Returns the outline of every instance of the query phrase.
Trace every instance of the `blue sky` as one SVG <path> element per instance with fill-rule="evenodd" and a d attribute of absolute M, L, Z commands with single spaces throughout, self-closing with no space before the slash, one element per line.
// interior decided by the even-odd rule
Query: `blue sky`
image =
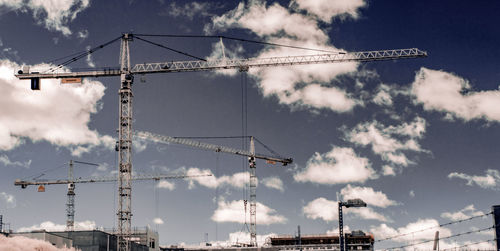
<path fill-rule="evenodd" d="M 48 186 L 45 193 L 37 193 L 35 188 L 21 189 L 12 185 L 16 178 L 30 178 L 44 172 L 45 179 L 62 178 L 67 174 L 65 163 L 72 159 L 96 163 L 100 167 L 76 166 L 77 177 L 115 175 L 117 158 L 114 149 L 118 112 L 119 78 L 86 79 L 82 85 L 60 85 L 58 80 L 42 81 L 42 91 L 31 92 L 28 81 L 15 80 L 13 72 L 23 65 L 41 68 L 51 66 L 52 60 L 85 50 L 118 37 L 123 32 L 147 34 L 220 35 L 336 51 L 359 51 L 416 47 L 429 53 L 427 58 L 382 62 L 352 63 L 251 69 L 247 76 L 247 134 L 253 135 L 282 155 L 294 157 L 294 165 L 283 167 L 257 162 L 258 235 L 263 239 L 270 234 L 294 234 L 298 224 L 305 234 L 335 233 L 337 226 L 336 199 L 363 198 L 369 205 L 368 209 L 346 209 L 346 224 L 351 230 L 360 229 L 380 239 L 486 213 L 496 204 L 500 179 L 497 164 L 500 113 L 496 110 L 500 102 L 497 65 L 499 35 L 497 31 L 499 4 L 494 1 L 467 2 L 463 1 L 306 1 L 113 1 L 57 0 L 42 2 L 9 0 L 0 2 L 0 86 L 3 98 L 0 107 L 0 212 L 15 231 L 41 228 L 58 229 L 65 224 L 65 186 Z M 213 173 L 214 177 L 163 182 L 138 182 L 133 185 L 133 226 L 151 226 L 159 231 L 161 244 L 200 243 L 208 232 L 209 241 L 232 242 L 247 241 L 243 203 L 249 193 L 244 187 L 247 169 L 243 158 L 179 146 L 137 142 L 133 157 L 134 171 L 138 173 Z M 134 85 L 134 129 L 173 136 L 233 136 L 242 134 L 242 87 L 245 83 L 240 73 L 228 71 L 147 75 L 144 83 L 138 75 Z M 75 220 L 83 227 L 113 227 L 116 223 L 116 184 L 77 185 Z M 221 56 L 219 40 L 200 38 L 148 38 L 154 41 L 203 58 L 214 59 Z M 239 58 L 302 55 L 314 52 L 263 46 L 225 40 L 226 56 Z M 185 60 L 189 58 L 134 40 L 131 45 L 131 63 Z M 71 65 L 70 68 L 118 66 L 119 45 L 115 43 Z M 491 216 L 440 228 L 441 237 L 492 226 Z M 436 229 L 376 244 L 376 248 L 394 247 L 433 238 Z M 441 248 L 494 239 L 492 231 L 442 241 Z M 242 141 L 223 139 L 210 142 L 240 148 Z M 491 248 L 492 243 L 483 243 L 477 248 Z M 257 151 L 265 153 L 265 149 L 257 145 Z"/>

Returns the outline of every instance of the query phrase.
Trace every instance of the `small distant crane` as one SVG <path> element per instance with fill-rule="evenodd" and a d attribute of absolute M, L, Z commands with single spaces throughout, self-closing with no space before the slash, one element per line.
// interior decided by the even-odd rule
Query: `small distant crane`
<path fill-rule="evenodd" d="M 261 154 L 255 154 L 255 139 L 253 136 L 249 136 L 250 140 L 250 146 L 249 151 L 238 149 L 207 143 L 197 141 L 180 137 L 174 137 L 163 135 L 155 134 L 148 132 L 141 132 L 139 131 L 134 133 L 134 136 L 154 142 L 179 144 L 211 151 L 220 152 L 248 157 L 250 173 L 250 185 L 249 183 L 250 191 L 250 246 L 257 246 L 256 235 L 257 237 L 256 228 L 256 190 L 257 186 L 256 167 L 256 159 L 266 160 L 270 164 L 280 163 L 285 166 L 293 162 L 293 158 L 285 158 L 278 156 L 272 156 Z"/>
<path fill-rule="evenodd" d="M 30 180 L 32 181 L 17 179 L 15 180 L 14 185 L 19 186 L 24 189 L 31 185 L 39 186 L 38 188 L 38 192 L 45 192 L 45 185 L 68 184 L 66 209 L 67 217 L 66 225 L 67 231 L 74 231 L 75 200 L 75 183 L 90 183 L 113 182 L 117 181 L 117 177 L 98 177 L 81 179 L 83 178 L 74 179 L 73 171 L 74 167 L 73 168 L 74 163 L 97 166 L 98 164 L 73 160 L 69 161 L 68 179 L 48 180 Z M 149 180 L 156 180 L 156 181 L 168 179 L 180 179 L 211 176 L 213 174 L 187 175 L 159 175 L 137 175 L 132 177 L 132 181 Z"/>
<path fill-rule="evenodd" d="M 340 251 L 344 251 L 345 249 L 345 237 L 343 231 L 343 212 L 342 207 L 350 208 L 351 207 L 366 207 L 367 205 L 363 200 L 359 199 L 350 199 L 345 202 L 339 201 L 338 203 L 338 207 L 339 227 L 339 241 Z"/>
<path fill-rule="evenodd" d="M 64 83 L 81 83 L 84 77 L 111 77 L 120 76 L 118 136 L 117 146 L 118 152 L 118 213 L 118 236 L 117 241 L 118 251 L 130 251 L 131 225 L 132 214 L 131 207 L 132 188 L 131 184 L 132 172 L 132 126 L 133 120 L 132 105 L 133 97 L 132 88 L 134 75 L 140 75 L 156 73 L 190 72 L 213 71 L 227 69 L 236 69 L 243 72 L 255 67 L 271 67 L 350 62 L 361 62 L 402 59 L 426 57 L 428 53 L 417 48 L 354 52 L 328 52 L 323 50 L 323 54 L 264 58 L 257 58 L 205 60 L 145 39 L 144 37 L 163 36 L 156 34 L 138 34 L 126 33 L 106 43 L 90 49 L 71 58 L 57 67 L 44 72 L 32 71 L 26 65 L 14 75 L 20 79 L 31 80 L 31 90 L 41 90 L 41 79 L 60 79 Z M 155 63 L 146 63 L 131 65 L 129 43 L 135 39 L 198 59 L 194 61 L 174 61 Z M 109 67 L 98 69 L 69 72 L 61 69 L 65 66 L 83 58 L 100 49 L 117 41 L 121 41 L 119 60 L 120 68 Z M 218 36 L 217 38 L 233 39 L 243 41 L 251 41 L 246 39 L 240 39 Z M 251 242 L 256 244 L 256 236 L 252 236 Z M 268 45 L 279 46 L 285 46 L 269 43 L 263 43 Z M 287 46 L 294 48 L 299 47 Z"/>

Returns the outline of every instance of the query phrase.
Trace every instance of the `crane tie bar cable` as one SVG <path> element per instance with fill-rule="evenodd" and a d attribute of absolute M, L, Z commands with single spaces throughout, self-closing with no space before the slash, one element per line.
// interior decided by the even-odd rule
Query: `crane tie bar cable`
<path fill-rule="evenodd" d="M 54 72 L 54 71 L 70 64 L 93 53 L 94 52 L 107 46 L 121 39 L 123 37 L 121 36 L 119 37 L 114 39 L 110 41 L 90 49 L 82 53 L 81 53 L 74 57 L 58 65 L 47 70 L 46 72 Z M 69 56 L 61 58 L 61 59 L 69 57 Z M 76 54 L 71 54 L 74 55 Z M 55 61 L 57 60 L 52 60 Z"/>
<path fill-rule="evenodd" d="M 174 49 L 157 43 L 141 38 L 137 36 L 133 36 L 137 39 L 151 44 L 177 53 L 190 57 L 203 61 L 207 61 L 207 60 L 190 54 Z"/>
<path fill-rule="evenodd" d="M 484 217 L 488 215 L 492 214 L 492 212 L 491 212 L 481 215 L 474 216 L 466 219 L 459 220 L 441 224 L 440 225 L 427 228 L 415 231 L 397 235 L 389 237 L 383 239 L 377 240 L 374 242 L 379 242 L 393 239 L 409 235 L 416 233 L 423 232 L 432 229 L 450 225 L 467 221 L 469 221 L 476 218 Z"/>
<path fill-rule="evenodd" d="M 314 51 L 331 53 L 336 51 L 327 50 L 311 48 L 296 46 L 280 44 L 261 41 L 245 39 L 241 38 L 231 37 L 219 35 L 181 35 L 159 34 L 133 34 L 136 36 L 140 36 L 147 37 L 145 36 L 154 37 L 160 37 L 183 38 L 219 38 L 244 42 L 261 44 L 274 46 L 290 48 L 297 49 Z"/>
<path fill-rule="evenodd" d="M 460 236 L 465 235 L 476 233 L 488 230 L 495 228 L 495 226 L 490 226 L 492 227 L 489 227 L 477 230 L 460 233 L 453 235 L 452 235 L 445 237 L 440 238 L 440 240 L 453 238 L 456 237 Z M 414 246 L 426 243 L 432 242 L 435 240 L 433 239 L 429 240 L 428 240 L 416 243 L 406 245 L 395 247 L 385 249 L 385 250 L 389 250 L 400 249 L 407 247 Z"/>

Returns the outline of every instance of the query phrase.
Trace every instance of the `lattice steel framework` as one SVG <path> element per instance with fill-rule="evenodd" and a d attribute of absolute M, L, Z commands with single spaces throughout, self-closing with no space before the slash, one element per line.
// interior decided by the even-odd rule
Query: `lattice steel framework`
<path fill-rule="evenodd" d="M 119 132 L 117 146 L 119 154 L 119 197 L 118 222 L 118 245 L 119 251 L 130 251 L 130 246 L 128 242 L 131 235 L 131 180 L 132 164 L 131 160 L 132 150 L 132 92 L 133 74 L 139 74 L 181 72 L 207 71 L 227 69 L 237 69 L 245 71 L 252 67 L 269 67 L 312 64 L 390 60 L 397 59 L 426 57 L 427 53 L 416 48 L 357 52 L 341 52 L 313 55 L 279 57 L 265 58 L 231 59 L 186 61 L 136 64 L 132 69 L 130 65 L 129 43 L 132 39 L 134 34 L 123 34 L 121 39 L 120 62 L 120 68 L 103 68 L 90 71 L 82 71 L 68 72 L 61 69 L 48 72 L 38 71 L 27 72 L 21 71 L 14 75 L 20 79 L 31 79 L 33 83 L 38 83 L 40 79 L 117 76 L 121 76 L 121 87 L 119 91 Z M 252 244 L 256 244 L 256 227 L 251 225 Z M 255 220 L 255 205 L 251 206 L 251 215 L 253 210 Z M 255 172 L 255 166 L 249 170 Z M 254 182 L 256 188 L 256 178 Z"/>
<path fill-rule="evenodd" d="M 128 34 L 124 34 L 121 42 L 120 61 L 121 67 L 120 71 L 121 83 L 121 87 L 119 91 L 119 112 L 118 139 L 117 146 L 119 162 L 118 191 L 119 199 L 118 206 L 119 206 L 117 215 L 118 219 L 118 250 L 123 251 L 130 251 L 131 225 L 132 212 L 131 205 L 132 188 L 131 184 L 132 174 L 132 116 L 132 102 L 133 96 L 132 91 L 133 77 L 130 71 L 130 62 L 129 43 L 133 38 Z"/>

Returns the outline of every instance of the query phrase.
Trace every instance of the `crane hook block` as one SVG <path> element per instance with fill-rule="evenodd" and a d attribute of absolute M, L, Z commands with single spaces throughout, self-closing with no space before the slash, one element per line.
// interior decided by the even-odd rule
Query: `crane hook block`
<path fill-rule="evenodd" d="M 31 78 L 31 89 L 34 90 L 40 90 L 40 78 Z"/>

